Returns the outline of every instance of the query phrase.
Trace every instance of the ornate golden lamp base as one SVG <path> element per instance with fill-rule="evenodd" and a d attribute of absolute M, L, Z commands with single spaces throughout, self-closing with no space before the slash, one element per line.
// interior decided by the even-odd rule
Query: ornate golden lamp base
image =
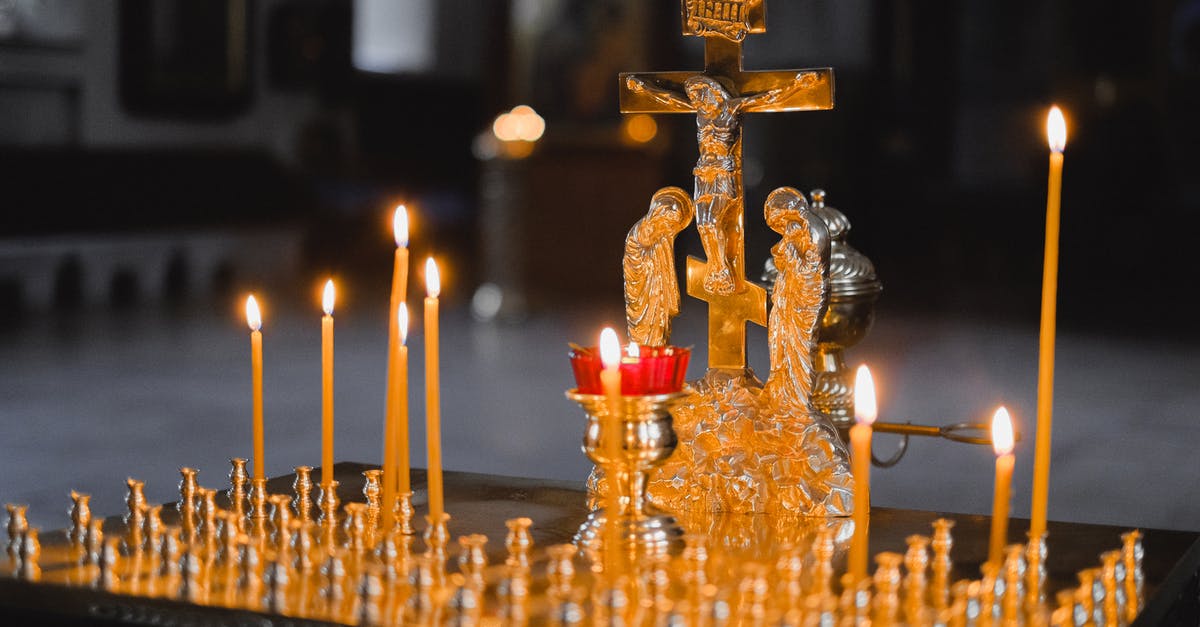
<path fill-rule="evenodd" d="M 649 473 L 673 455 L 678 442 L 674 429 L 670 408 L 686 396 L 683 392 L 655 395 L 622 395 L 619 413 L 613 417 L 607 397 L 602 395 L 582 394 L 572 390 L 565 394 L 585 410 L 587 418 L 582 447 L 583 451 L 598 467 L 602 474 L 596 481 L 597 493 L 606 494 L 615 489 L 619 510 L 614 518 L 604 509 L 594 510 L 575 536 L 576 543 L 583 548 L 595 551 L 603 546 L 605 536 L 618 538 L 625 549 L 641 554 L 658 555 L 682 551 L 684 530 L 673 516 L 650 505 L 646 491 Z M 610 517 L 616 523 L 616 530 L 608 529 Z"/>

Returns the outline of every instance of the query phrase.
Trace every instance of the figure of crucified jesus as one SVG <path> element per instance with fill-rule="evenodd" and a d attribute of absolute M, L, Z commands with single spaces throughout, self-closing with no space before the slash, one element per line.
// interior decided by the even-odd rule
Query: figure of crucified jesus
<path fill-rule="evenodd" d="M 709 265 L 709 271 L 704 281 L 704 289 L 711 294 L 726 295 L 739 291 L 742 273 L 736 268 L 742 248 L 742 227 L 739 219 L 744 207 L 741 167 L 741 114 L 750 108 L 773 104 L 808 86 L 814 78 L 811 74 L 801 72 L 788 85 L 758 93 L 736 97 L 717 79 L 706 75 L 694 75 L 684 81 L 682 94 L 651 84 L 635 76 L 626 77 L 626 86 L 631 92 L 644 93 L 660 103 L 696 113 L 699 156 L 694 172 L 695 179 L 694 198 L 697 226 Z"/>

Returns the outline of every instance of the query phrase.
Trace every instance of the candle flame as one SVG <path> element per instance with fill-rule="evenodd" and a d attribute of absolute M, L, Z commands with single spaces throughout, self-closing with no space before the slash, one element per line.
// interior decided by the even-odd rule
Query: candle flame
<path fill-rule="evenodd" d="M 620 344 L 615 331 L 610 327 L 606 327 L 601 332 L 599 345 L 602 363 L 606 369 L 619 367 L 621 356 Z"/>
<path fill-rule="evenodd" d="M 262 324 L 262 320 L 260 310 L 254 295 L 250 295 L 246 302 L 246 317 L 249 328 L 253 331 L 260 331 Z"/>
<path fill-rule="evenodd" d="M 407 209 L 404 204 L 399 204 L 396 209 L 393 218 L 393 231 L 396 244 L 399 248 L 407 247 L 409 238 L 409 225 Z"/>
<path fill-rule="evenodd" d="M 628 346 L 627 349 L 628 356 L 634 359 L 640 359 L 640 348 L 637 342 L 631 341 Z"/>
<path fill-rule="evenodd" d="M 335 301 L 335 288 L 332 279 L 328 279 L 324 287 L 322 302 L 322 307 L 325 314 L 332 317 Z"/>
<path fill-rule="evenodd" d="M 995 413 L 992 422 L 992 435 L 993 447 L 997 457 L 1011 453 L 1014 447 L 1014 434 L 1011 419 L 1006 408 L 1002 406 Z"/>
<path fill-rule="evenodd" d="M 1053 106 L 1048 113 L 1046 127 L 1049 146 L 1052 152 L 1061 153 L 1064 151 L 1067 140 L 1067 131 L 1065 119 L 1061 109 L 1057 106 Z"/>
<path fill-rule="evenodd" d="M 440 293 L 440 274 L 436 263 L 432 257 L 428 257 L 425 266 L 425 279 L 428 297 L 433 298 L 437 298 Z"/>
<path fill-rule="evenodd" d="M 857 423 L 869 425 L 873 424 L 877 417 L 877 407 L 875 389 L 871 373 L 866 365 L 860 365 L 857 370 L 855 379 L 854 400 L 855 418 Z"/>
<path fill-rule="evenodd" d="M 397 316 L 398 324 L 398 328 L 400 332 L 401 345 L 405 345 L 407 341 L 409 322 L 408 310 L 406 303 L 399 303 Z"/>

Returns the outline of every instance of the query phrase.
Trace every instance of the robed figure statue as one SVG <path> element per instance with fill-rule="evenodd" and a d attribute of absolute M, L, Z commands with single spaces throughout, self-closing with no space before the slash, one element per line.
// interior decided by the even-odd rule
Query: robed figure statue
<path fill-rule="evenodd" d="M 779 274 L 771 293 L 772 308 L 768 320 L 768 331 L 771 372 L 765 387 L 768 394 L 781 406 L 806 412 L 813 412 L 810 399 L 814 374 L 811 351 L 815 344 L 815 333 L 827 300 L 827 272 L 830 249 L 830 239 L 825 222 L 810 211 L 805 195 L 793 188 L 783 187 L 771 193 L 765 205 L 765 220 L 769 227 L 783 237 L 770 251 Z"/>
<path fill-rule="evenodd" d="M 848 452 L 828 418 L 813 408 L 811 397 L 814 375 L 812 352 L 816 344 L 816 332 L 827 302 L 829 260 L 831 239 L 824 221 L 810 210 L 806 197 L 793 187 L 775 189 L 768 197 L 764 209 L 766 225 L 783 237 L 770 251 L 779 274 L 771 293 L 772 307 L 767 321 L 771 370 L 762 394 L 766 421 L 797 437 L 796 450 L 805 457 L 794 490 L 780 489 L 797 500 L 792 509 L 812 515 L 846 515 L 852 510 L 853 482 L 849 471 Z"/>
<path fill-rule="evenodd" d="M 671 319 L 679 313 L 680 295 L 674 257 L 674 241 L 678 233 L 688 226 L 693 216 L 693 205 L 689 194 L 679 187 L 666 187 L 653 194 L 648 214 L 633 226 L 626 239 L 623 262 L 626 317 L 630 340 L 641 345 L 656 346 L 667 344 L 670 335 Z"/>

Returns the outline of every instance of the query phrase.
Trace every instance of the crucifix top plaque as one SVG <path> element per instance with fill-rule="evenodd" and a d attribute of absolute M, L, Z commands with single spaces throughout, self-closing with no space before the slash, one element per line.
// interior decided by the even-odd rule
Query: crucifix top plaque
<path fill-rule="evenodd" d="M 746 280 L 744 257 L 744 200 L 742 174 L 741 118 L 744 113 L 832 109 L 833 105 L 833 72 L 828 68 L 801 70 L 753 71 L 743 70 L 741 42 L 747 34 L 765 32 L 765 0 L 682 0 L 684 35 L 705 36 L 705 69 L 700 72 L 625 73 L 620 76 L 620 106 L 623 113 L 690 113 L 696 116 L 699 157 L 694 170 L 695 184 L 693 196 L 696 222 L 707 260 L 689 258 L 687 269 L 687 294 L 709 303 L 708 368 L 734 370 L 746 368 L 745 323 L 767 324 L 765 289 Z"/>
<path fill-rule="evenodd" d="M 747 33 L 765 33 L 765 0 L 731 0 L 719 1 L 697 0 L 685 0 L 682 5 L 683 13 L 683 34 L 699 36 L 719 35 L 734 41 L 742 41 Z"/>

